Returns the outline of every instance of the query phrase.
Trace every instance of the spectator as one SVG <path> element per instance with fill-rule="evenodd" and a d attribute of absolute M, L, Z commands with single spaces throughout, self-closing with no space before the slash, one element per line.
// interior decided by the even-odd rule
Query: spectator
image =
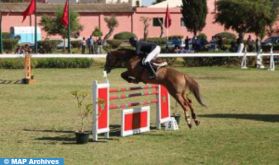
<path fill-rule="evenodd" d="M 237 52 L 237 45 L 235 41 L 232 41 L 230 44 L 230 52 Z"/>
<path fill-rule="evenodd" d="M 81 42 L 81 53 L 84 54 L 85 54 L 86 44 L 86 40 L 84 36 Z"/>
<path fill-rule="evenodd" d="M 180 53 L 181 50 L 179 45 L 175 45 L 174 49 L 174 53 Z"/>
<path fill-rule="evenodd" d="M 102 53 L 102 40 L 100 36 L 96 42 L 97 42 L 97 53 Z"/>
<path fill-rule="evenodd" d="M 197 37 L 195 35 L 192 39 L 192 48 L 195 52 L 196 51 L 198 46 L 197 43 L 198 45 L 197 41 Z"/>
<path fill-rule="evenodd" d="M 91 34 L 90 36 L 87 40 L 86 43 L 87 41 L 87 45 L 89 50 L 89 54 L 94 54 L 94 40 Z"/>
<path fill-rule="evenodd" d="M 238 53 L 242 53 L 244 48 L 243 37 L 243 36 L 244 35 L 240 34 L 238 39 L 237 40 L 238 50 L 237 51 Z"/>
<path fill-rule="evenodd" d="M 185 50 L 189 50 L 189 42 L 190 40 L 188 36 L 186 36 L 185 41 Z"/>
<path fill-rule="evenodd" d="M 220 35 L 220 37 L 218 37 L 217 44 L 218 42 L 218 46 L 220 50 L 224 50 L 224 44 L 223 39 Z"/>
<path fill-rule="evenodd" d="M 22 46 L 17 46 L 15 53 L 18 54 L 23 54 L 24 52 L 22 48 Z"/>
<path fill-rule="evenodd" d="M 249 35 L 247 41 L 247 50 L 248 52 L 252 52 L 254 48 L 253 47 L 253 42 L 251 38 L 251 35 Z"/>
<path fill-rule="evenodd" d="M 261 42 L 259 38 L 257 36 L 255 44 L 257 54 L 258 53 L 259 54 L 261 50 Z"/>
<path fill-rule="evenodd" d="M 24 53 L 30 54 L 32 52 L 32 48 L 29 48 L 31 47 L 27 44 L 25 44 L 24 49 Z"/>

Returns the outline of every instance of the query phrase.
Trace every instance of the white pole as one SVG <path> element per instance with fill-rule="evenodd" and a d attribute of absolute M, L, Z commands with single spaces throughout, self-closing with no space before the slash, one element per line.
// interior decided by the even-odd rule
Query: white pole
<path fill-rule="evenodd" d="M 274 59 L 273 50 L 273 46 L 271 46 L 270 53 L 270 66 L 269 70 L 271 71 L 275 71 L 275 66 Z"/>

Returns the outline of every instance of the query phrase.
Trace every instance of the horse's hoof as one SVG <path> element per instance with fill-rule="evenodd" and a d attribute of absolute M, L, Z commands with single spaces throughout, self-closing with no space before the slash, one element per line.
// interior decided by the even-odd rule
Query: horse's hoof
<path fill-rule="evenodd" d="M 198 120 L 194 120 L 194 121 L 197 127 L 198 126 L 200 125 L 200 121 Z"/>

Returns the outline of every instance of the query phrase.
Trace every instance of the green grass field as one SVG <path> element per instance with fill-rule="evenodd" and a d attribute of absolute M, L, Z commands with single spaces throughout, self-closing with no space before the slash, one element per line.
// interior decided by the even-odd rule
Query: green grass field
<path fill-rule="evenodd" d="M 30 85 L 13 84 L 23 77 L 23 70 L 0 70 L 0 151 L 0 157 L 60 157 L 65 159 L 65 164 L 70 165 L 109 164 L 163 164 L 167 165 L 174 164 L 185 164 L 190 165 L 203 164 L 222 165 L 226 164 L 231 165 L 267 165 L 279 163 L 279 71 L 272 72 L 254 69 L 242 70 L 238 68 L 212 67 L 198 67 L 190 68 L 176 67 L 181 71 L 193 76 L 199 82 L 204 100 L 209 108 L 202 107 L 193 99 L 195 109 L 201 122 L 201 126 L 188 129 L 184 120 L 180 121 L 180 131 L 168 131 L 152 129 L 151 132 L 129 137 L 120 138 L 117 126 L 121 120 L 119 111 L 112 111 L 111 116 L 111 124 L 115 126 L 110 140 L 103 139 L 99 142 L 90 142 L 84 145 L 75 145 L 74 132 L 79 124 L 77 107 L 70 92 L 74 90 L 88 91 L 90 95 L 87 101 L 91 102 L 92 80 L 102 81 L 102 68 L 97 66 L 89 69 L 37 69 L 33 70 L 36 82 Z M 129 85 L 118 76 L 124 69 L 116 69 L 109 76 L 112 86 Z M 153 110 L 151 116 L 151 125 L 155 127 L 155 115 Z M 92 124 L 88 123 L 87 129 L 90 130 Z M 176 107 L 172 106 L 173 113 Z M 178 111 L 182 114 L 180 107 Z"/>

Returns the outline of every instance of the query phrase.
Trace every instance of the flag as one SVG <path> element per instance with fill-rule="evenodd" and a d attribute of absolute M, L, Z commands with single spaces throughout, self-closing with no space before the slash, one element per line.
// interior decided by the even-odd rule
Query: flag
<path fill-rule="evenodd" d="M 169 10 L 168 5 L 166 10 L 165 17 L 165 28 L 169 28 L 171 25 L 171 19 Z"/>
<path fill-rule="evenodd" d="M 69 16 L 69 2 L 68 1 L 70 0 L 66 0 L 66 2 L 64 8 L 63 15 L 61 19 L 61 23 L 66 27 L 68 27 L 69 23 L 69 18 L 68 20 Z"/>
<path fill-rule="evenodd" d="M 26 17 L 35 13 L 36 9 L 36 0 L 31 0 L 31 1 L 29 5 L 26 10 L 22 13 L 23 17 L 22 23 L 24 21 Z"/>

